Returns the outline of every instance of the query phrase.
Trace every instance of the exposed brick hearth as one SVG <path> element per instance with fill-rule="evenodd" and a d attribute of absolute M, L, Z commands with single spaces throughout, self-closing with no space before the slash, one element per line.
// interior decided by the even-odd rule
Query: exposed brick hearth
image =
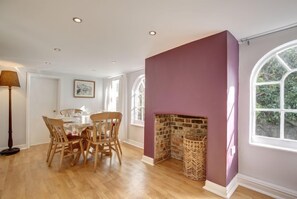
<path fill-rule="evenodd" d="M 183 160 L 183 140 L 184 136 L 188 134 L 201 135 L 207 135 L 207 118 L 203 117 L 198 117 L 181 115 L 173 114 L 155 114 L 155 147 L 154 162 L 157 163 L 165 160 L 170 158 L 174 158 L 179 160 Z"/>

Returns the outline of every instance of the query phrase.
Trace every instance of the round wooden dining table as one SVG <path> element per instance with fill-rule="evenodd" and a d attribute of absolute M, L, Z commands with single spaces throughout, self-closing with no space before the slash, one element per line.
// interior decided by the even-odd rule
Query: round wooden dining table
<path fill-rule="evenodd" d="M 81 116 L 68 117 L 64 117 L 60 118 L 64 121 L 64 129 L 66 133 L 68 138 L 73 136 L 73 137 L 77 136 L 81 136 L 83 139 L 83 148 L 86 149 L 87 141 L 86 142 L 87 136 L 87 129 L 92 129 L 92 122 L 90 118 L 90 115 L 79 115 Z"/>

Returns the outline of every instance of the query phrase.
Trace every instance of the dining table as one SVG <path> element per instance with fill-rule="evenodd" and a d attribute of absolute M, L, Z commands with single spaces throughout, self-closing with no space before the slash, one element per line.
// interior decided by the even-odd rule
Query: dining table
<path fill-rule="evenodd" d="M 83 142 L 83 148 L 86 149 L 87 143 L 87 139 L 88 135 L 87 133 L 87 129 L 92 129 L 92 120 L 90 119 L 90 115 L 75 115 L 68 117 L 57 115 L 56 118 L 58 119 L 62 119 L 64 123 L 64 129 L 67 136 L 69 138 L 73 136 L 81 136 L 83 139 L 82 144 Z"/>
<path fill-rule="evenodd" d="M 87 128 L 91 128 L 92 126 L 92 122 L 90 118 L 90 115 L 78 115 L 80 116 L 65 117 L 61 117 L 61 118 L 64 122 L 64 129 L 67 135 L 68 134 L 77 135 L 81 135 Z"/>
<path fill-rule="evenodd" d="M 93 128 L 93 123 L 90 117 L 92 115 L 90 114 L 86 115 L 75 115 L 68 117 L 63 116 L 61 115 L 57 115 L 56 118 L 58 119 L 62 119 L 64 123 L 64 130 L 67 135 L 68 138 L 72 136 L 80 136 L 83 138 L 82 142 L 84 150 L 86 150 L 87 146 L 87 138 L 91 136 L 90 133 L 90 132 Z M 105 156 L 111 156 L 112 152 L 110 151 L 111 152 L 106 151 L 105 153 L 104 151 Z"/>

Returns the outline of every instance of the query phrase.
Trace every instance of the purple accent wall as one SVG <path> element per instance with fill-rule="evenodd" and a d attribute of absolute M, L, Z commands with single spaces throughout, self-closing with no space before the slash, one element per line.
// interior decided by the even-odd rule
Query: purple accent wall
<path fill-rule="evenodd" d="M 227 31 L 196 41 L 187 44 L 146 59 L 145 64 L 146 85 L 145 106 L 145 126 L 144 155 L 154 158 L 154 115 L 158 113 L 169 113 L 208 117 L 208 135 L 207 158 L 207 180 L 224 186 L 228 185 L 227 178 L 228 173 L 228 178 L 237 173 L 237 157 L 232 159 L 230 167 L 227 163 L 227 140 L 229 137 L 227 127 L 233 130 L 233 140 L 237 142 L 237 93 L 234 96 L 235 105 L 234 116 L 232 122 L 227 123 L 227 94 L 228 88 L 234 84 L 237 91 L 238 73 L 238 45 L 233 45 L 238 41 Z M 234 80 L 228 82 L 229 75 L 235 75 Z M 231 128 L 233 123 L 234 128 Z"/>
<path fill-rule="evenodd" d="M 238 172 L 238 105 L 239 83 L 239 50 L 238 41 L 229 33 L 227 36 L 227 164 L 226 184 L 228 185 L 229 183 Z M 235 153 L 233 156 L 231 153 L 231 147 L 235 145 Z"/>

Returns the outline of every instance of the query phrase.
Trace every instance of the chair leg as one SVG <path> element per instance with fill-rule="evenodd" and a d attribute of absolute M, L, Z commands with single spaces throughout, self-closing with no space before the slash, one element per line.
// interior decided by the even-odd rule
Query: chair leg
<path fill-rule="evenodd" d="M 105 143 L 101 145 L 102 149 L 101 150 L 101 161 L 103 157 L 103 153 L 105 156 L 109 155 L 110 157 L 110 146 L 107 144 Z M 106 147 L 108 147 L 109 151 L 106 150 Z"/>
<path fill-rule="evenodd" d="M 98 157 L 98 147 L 99 147 L 97 143 L 95 150 L 95 154 L 94 165 L 94 173 L 96 170 Z"/>
<path fill-rule="evenodd" d="M 60 158 L 60 164 L 59 169 L 61 169 L 64 156 L 65 149 L 65 145 L 63 145 L 62 148 Z"/>
<path fill-rule="evenodd" d="M 53 139 L 51 138 L 48 149 L 46 162 L 50 161 L 49 160 L 50 155 L 52 150 L 53 143 Z"/>
<path fill-rule="evenodd" d="M 85 156 L 84 149 L 82 141 L 79 142 L 80 146 L 80 151 L 83 157 L 84 162 L 85 160 Z"/>
<path fill-rule="evenodd" d="M 107 146 L 108 146 L 108 151 L 109 149 L 108 154 L 110 158 L 110 166 L 112 162 L 112 147 L 110 141 Z M 105 151 L 105 153 L 106 153 L 106 152 Z"/>
<path fill-rule="evenodd" d="M 87 160 L 90 147 L 90 143 L 91 144 L 89 140 L 88 142 L 86 152 L 84 159 L 84 164 L 86 164 Z"/>
<path fill-rule="evenodd" d="M 104 145 L 103 143 L 101 152 L 100 157 L 101 161 L 102 161 L 104 149 Z"/>
<path fill-rule="evenodd" d="M 77 149 L 79 150 L 75 153 L 77 154 L 73 154 L 74 158 L 71 164 L 71 166 L 72 166 L 76 165 L 80 158 L 81 154 L 83 154 L 82 147 L 80 144 L 80 149 Z"/>
<path fill-rule="evenodd" d="M 71 166 L 77 165 L 76 164 L 79 160 L 81 153 L 80 149 L 79 152 L 78 150 L 76 154 L 73 154 L 74 157 L 71 163 Z"/>
<path fill-rule="evenodd" d="M 82 141 L 79 141 L 80 147 L 80 148 L 77 152 L 75 158 L 73 162 L 73 165 L 72 166 L 76 164 L 79 160 L 81 155 L 82 154 L 84 161 L 85 159 L 85 157 L 83 148 Z"/>
<path fill-rule="evenodd" d="M 120 143 L 118 138 L 117 137 L 116 142 L 119 148 L 120 152 L 121 156 L 122 155 L 122 151 Z"/>
<path fill-rule="evenodd" d="M 116 141 L 114 141 L 115 149 L 117 156 L 120 164 L 121 166 L 121 160 L 119 152 L 119 149 L 117 144 Z"/>
<path fill-rule="evenodd" d="M 53 157 L 56 152 L 57 144 L 55 144 L 54 143 L 53 148 L 51 151 L 50 158 L 49 157 L 48 167 L 50 167 L 53 159 Z"/>

